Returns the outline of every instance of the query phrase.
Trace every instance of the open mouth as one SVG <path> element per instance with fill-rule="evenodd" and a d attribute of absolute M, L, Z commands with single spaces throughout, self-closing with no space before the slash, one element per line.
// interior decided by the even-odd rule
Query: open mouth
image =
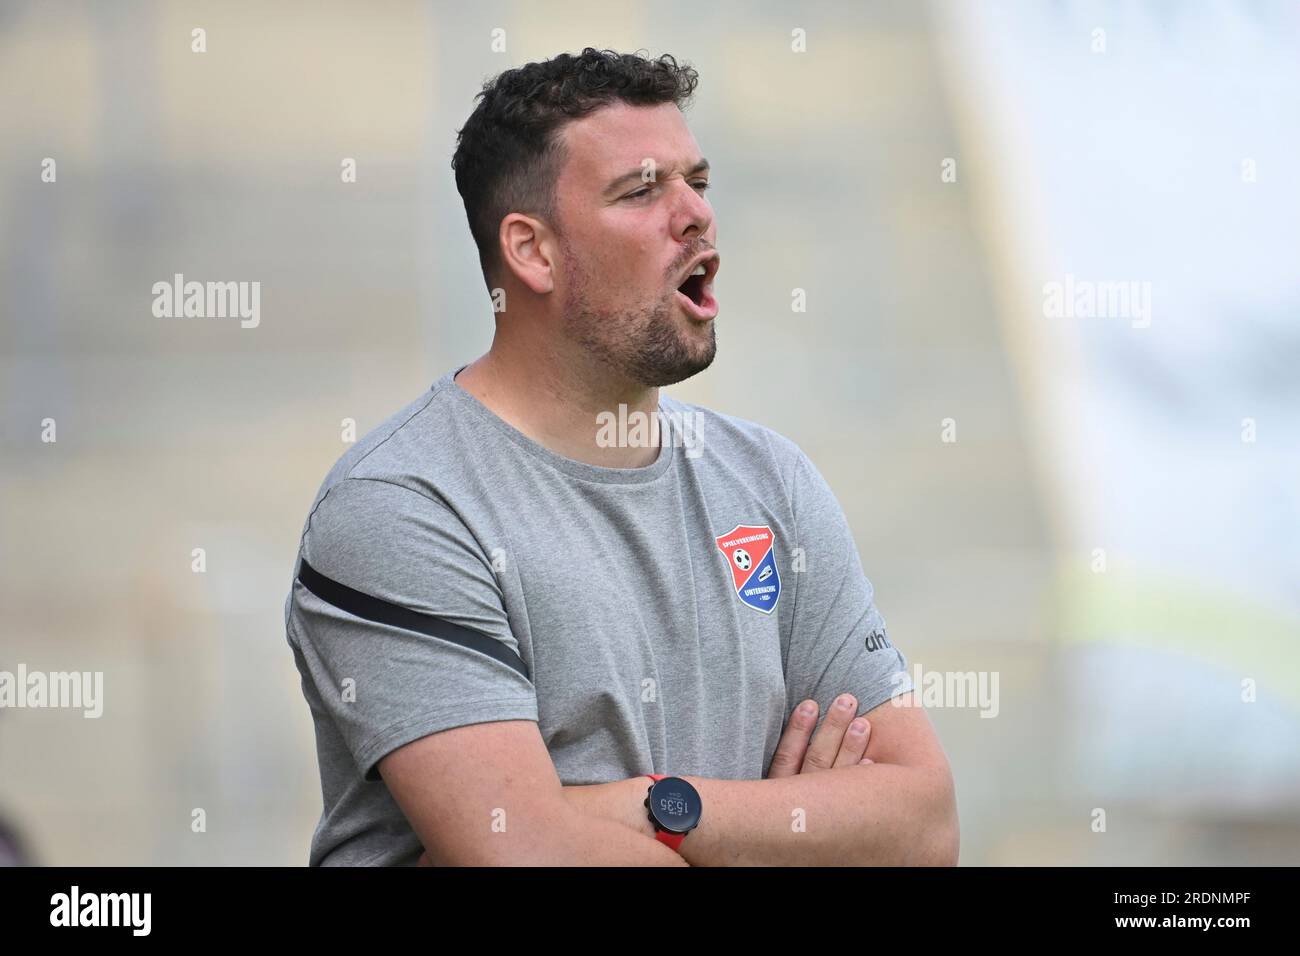
<path fill-rule="evenodd" d="M 718 310 L 718 305 L 713 293 L 712 280 L 718 269 L 718 258 L 715 254 L 697 266 L 691 275 L 687 276 L 677 289 L 682 307 L 690 317 L 698 321 L 706 321 L 716 317 Z"/>
<path fill-rule="evenodd" d="M 707 275 L 702 272 L 690 276 L 678 287 L 678 291 L 685 295 L 697 306 L 702 306 L 704 301 Z"/>

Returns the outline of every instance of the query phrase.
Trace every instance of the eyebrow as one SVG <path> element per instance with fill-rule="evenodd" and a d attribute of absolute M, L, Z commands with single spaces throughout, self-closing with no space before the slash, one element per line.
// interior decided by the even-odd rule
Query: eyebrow
<path fill-rule="evenodd" d="M 619 176 L 608 184 L 602 193 L 607 195 L 613 192 L 625 184 L 635 181 L 641 181 L 642 173 L 642 168 L 638 168 Z M 705 158 L 701 158 L 692 168 L 685 173 L 686 177 L 710 170 L 710 162 Z"/>

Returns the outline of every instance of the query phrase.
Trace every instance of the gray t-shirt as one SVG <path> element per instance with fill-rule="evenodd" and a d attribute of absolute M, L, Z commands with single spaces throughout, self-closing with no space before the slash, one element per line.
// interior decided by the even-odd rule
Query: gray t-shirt
<path fill-rule="evenodd" d="M 742 780 L 764 778 L 788 715 L 800 699 L 815 698 L 823 716 L 838 693 L 854 693 L 862 713 L 912 688 L 904 657 L 889 641 L 842 510 L 821 475 L 795 443 L 762 426 L 660 395 L 663 443 L 655 463 L 631 470 L 600 467 L 561 457 L 509 425 L 454 381 L 458 367 L 348 450 L 326 476 L 307 518 L 286 609 L 286 630 L 315 726 L 324 811 L 311 843 L 309 865 L 413 865 L 422 845 L 376 770 L 382 756 L 425 735 L 473 723 L 518 719 L 535 720 L 563 784 L 602 783 L 650 772 Z M 636 442 L 646 424 L 625 413 L 603 423 L 608 439 Z"/>

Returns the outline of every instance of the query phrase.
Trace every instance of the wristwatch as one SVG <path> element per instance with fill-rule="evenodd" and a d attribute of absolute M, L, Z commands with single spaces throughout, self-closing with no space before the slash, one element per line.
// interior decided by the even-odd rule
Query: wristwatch
<path fill-rule="evenodd" d="M 645 802 L 650 820 L 656 831 L 656 839 L 678 852 L 680 845 L 687 833 L 699 825 L 702 807 L 701 799 L 696 789 L 687 781 L 679 777 L 656 774 L 644 774 L 654 781 L 648 789 Z"/>

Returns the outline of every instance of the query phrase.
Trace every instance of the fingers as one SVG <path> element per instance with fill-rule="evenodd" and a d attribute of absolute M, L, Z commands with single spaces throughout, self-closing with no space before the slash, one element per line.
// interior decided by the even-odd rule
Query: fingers
<path fill-rule="evenodd" d="M 768 778 L 797 775 L 801 770 L 811 734 L 816 724 L 818 707 L 814 700 L 806 700 L 795 708 L 780 739 L 769 769 Z M 810 711 L 806 713 L 802 709 L 810 705 Z"/>
<path fill-rule="evenodd" d="M 861 763 L 864 759 L 870 735 L 870 723 L 863 715 L 852 720 L 842 741 L 840 750 L 833 766 L 836 768 Z"/>
<path fill-rule="evenodd" d="M 835 766 L 848 728 L 856 713 L 857 701 L 851 694 L 842 694 L 837 698 L 814 734 L 804 757 L 802 772 L 830 769 Z M 865 750 L 864 743 L 852 762 L 860 760 Z"/>
<path fill-rule="evenodd" d="M 851 694 L 844 694 L 837 699 L 817 729 L 818 706 L 815 700 L 804 700 L 793 712 L 781 736 L 767 774 L 768 778 L 791 776 L 799 773 L 857 765 L 869 765 L 874 762 L 864 755 L 870 742 L 871 725 L 865 716 L 855 717 L 858 702 Z"/>

